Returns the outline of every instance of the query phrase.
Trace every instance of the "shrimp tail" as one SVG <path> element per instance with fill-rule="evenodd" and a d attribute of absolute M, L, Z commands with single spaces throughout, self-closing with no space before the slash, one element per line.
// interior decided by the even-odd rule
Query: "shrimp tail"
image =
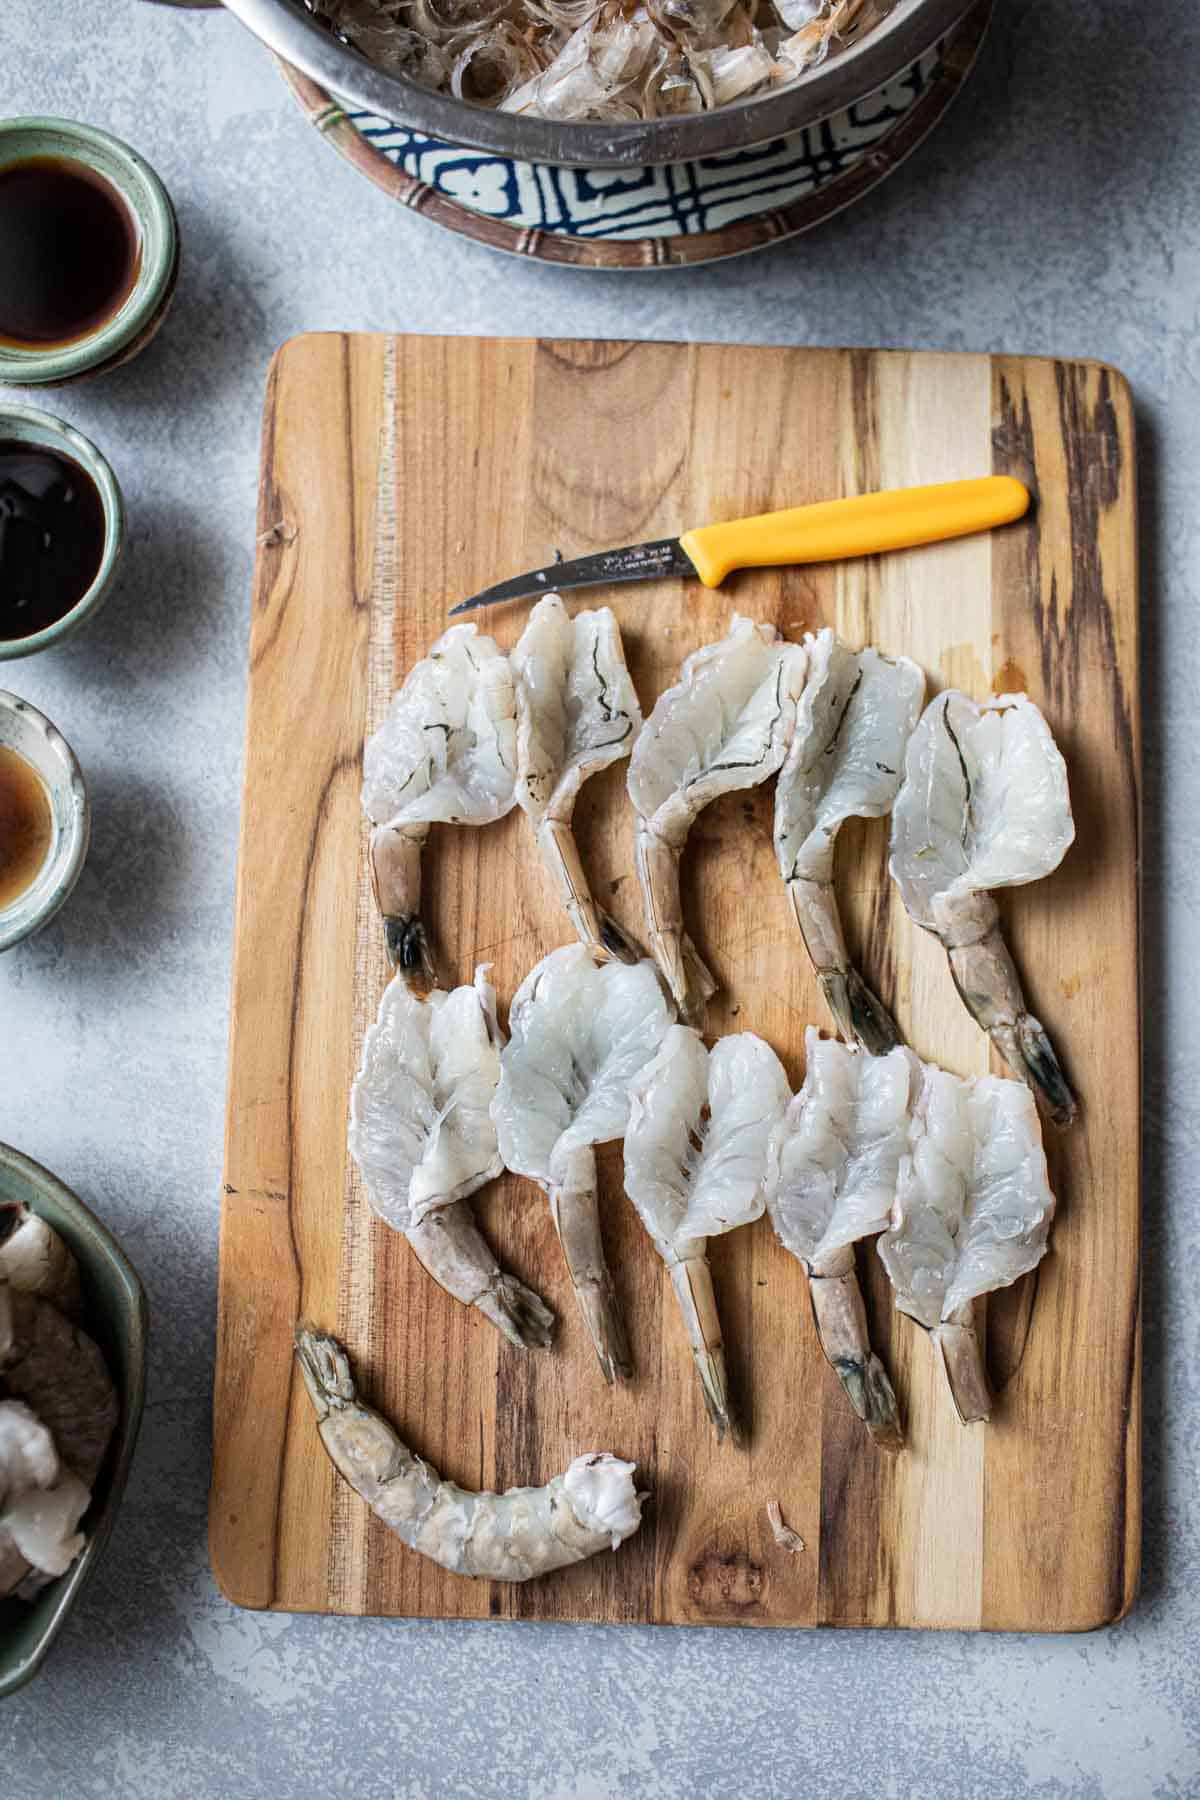
<path fill-rule="evenodd" d="M 824 998 L 843 1042 L 859 1044 L 872 1055 L 885 1055 L 902 1040 L 894 1020 L 880 999 L 873 993 L 849 959 L 832 881 L 793 876 L 787 884 L 798 926 Z"/>
<path fill-rule="evenodd" d="M 728 1435 L 736 1442 L 737 1434 L 728 1397 L 728 1383 L 721 1328 L 716 1306 L 710 1267 L 705 1256 L 694 1256 L 672 1263 L 670 1267 L 671 1279 L 689 1339 L 707 1410 L 719 1442 Z"/>
<path fill-rule="evenodd" d="M 977 893 L 938 920 L 939 933 L 946 948 L 954 980 L 965 1005 L 1015 1073 L 1042 1099 L 1053 1122 L 1061 1128 L 1071 1125 L 1079 1107 L 1045 1029 L 1027 1009 L 1016 969 L 1000 929 L 998 910 L 990 895 Z"/>
<path fill-rule="evenodd" d="M 960 1421 L 965 1425 L 976 1422 L 986 1422 L 990 1416 L 992 1400 L 985 1369 L 982 1347 L 971 1303 L 967 1302 L 934 1329 L 931 1334 L 938 1351 Z"/>
<path fill-rule="evenodd" d="M 897 1400 L 886 1370 L 870 1344 L 866 1315 L 852 1246 L 844 1246 L 819 1264 L 807 1264 L 813 1315 L 822 1350 L 841 1383 L 851 1405 L 880 1449 L 893 1454 L 903 1447 L 904 1438 Z"/>
<path fill-rule="evenodd" d="M 1066 1079 L 1051 1042 L 1041 1023 L 1030 1012 L 1022 1011 L 1012 1023 L 995 1023 L 990 1030 L 991 1038 L 1007 1063 L 1043 1099 L 1053 1123 L 1063 1129 L 1072 1124 L 1078 1112 L 1078 1103 Z"/>
<path fill-rule="evenodd" d="M 516 1348 L 549 1348 L 555 1316 L 536 1293 L 502 1270 L 483 1237 L 466 1200 L 460 1200 L 430 1211 L 404 1234 L 421 1263 L 438 1284 L 460 1302 L 478 1309 Z"/>
<path fill-rule="evenodd" d="M 857 1042 L 871 1055 L 883 1057 L 903 1041 L 895 1021 L 883 1002 L 875 995 L 852 964 L 843 969 L 822 971 L 818 974 L 819 985 L 843 1040 L 849 1043 Z"/>
<path fill-rule="evenodd" d="M 630 964 L 641 961 L 642 952 L 620 925 L 594 901 L 583 867 L 578 845 L 569 821 L 546 816 L 537 829 L 537 840 L 543 859 L 556 880 L 562 902 L 580 941 Z"/>
<path fill-rule="evenodd" d="M 681 848 L 661 839 L 646 820 L 639 820 L 636 853 L 638 874 L 651 950 L 685 1023 L 703 1029 L 707 1002 L 719 987 L 683 926 L 680 872 Z"/>
<path fill-rule="evenodd" d="M 569 1150 L 549 1189 L 551 1212 L 577 1300 L 607 1383 L 632 1376 L 633 1368 L 628 1341 L 601 1241 L 594 1152 L 589 1145 Z"/>
<path fill-rule="evenodd" d="M 399 972 L 409 989 L 419 998 L 425 998 L 437 984 L 437 973 L 429 935 L 421 914 L 421 852 L 428 835 L 429 825 L 402 827 L 378 826 L 370 833 L 370 863 L 374 895 L 382 917 L 389 964 Z"/>
<path fill-rule="evenodd" d="M 295 1330 L 294 1338 L 297 1358 L 304 1383 L 320 1423 L 332 1412 L 354 1403 L 356 1392 L 346 1353 L 334 1338 L 314 1327 L 301 1323 Z"/>

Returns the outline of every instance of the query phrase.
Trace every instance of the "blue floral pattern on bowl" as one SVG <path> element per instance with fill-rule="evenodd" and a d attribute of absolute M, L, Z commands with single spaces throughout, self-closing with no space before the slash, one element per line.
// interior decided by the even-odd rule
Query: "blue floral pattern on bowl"
<path fill-rule="evenodd" d="M 942 61 L 940 44 L 883 88 L 844 111 L 795 134 L 748 149 L 667 167 L 582 169 L 528 164 L 431 138 L 343 103 L 340 110 L 366 142 L 407 175 L 464 207 L 524 230 L 552 231 L 580 238 L 648 238 L 720 231 L 732 223 L 803 200 L 844 175 L 883 141 L 927 91 Z"/>

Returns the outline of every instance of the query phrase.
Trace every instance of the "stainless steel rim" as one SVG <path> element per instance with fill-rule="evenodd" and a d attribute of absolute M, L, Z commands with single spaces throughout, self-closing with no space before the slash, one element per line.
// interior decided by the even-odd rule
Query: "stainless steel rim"
<path fill-rule="evenodd" d="M 859 43 L 813 71 L 786 93 L 702 115 L 625 124 L 570 124 L 494 112 L 421 89 L 403 78 L 383 74 L 336 40 L 293 0 L 225 0 L 226 5 L 263 43 L 322 86 L 367 111 L 446 141 L 529 162 L 590 167 L 670 164 L 746 148 L 798 130 L 863 98 L 918 58 L 967 13 L 972 0 L 900 0 L 894 13 Z"/>

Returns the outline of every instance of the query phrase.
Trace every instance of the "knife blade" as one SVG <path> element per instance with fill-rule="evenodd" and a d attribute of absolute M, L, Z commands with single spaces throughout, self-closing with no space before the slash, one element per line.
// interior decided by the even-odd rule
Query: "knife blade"
<path fill-rule="evenodd" d="M 839 560 L 952 539 L 1013 522 L 1025 514 L 1032 498 L 1023 483 L 1009 476 L 991 476 L 854 496 L 697 528 L 680 535 L 558 562 L 493 585 L 452 607 L 451 616 L 502 602 L 590 586 L 644 580 L 692 578 L 716 588 L 733 569 Z"/>

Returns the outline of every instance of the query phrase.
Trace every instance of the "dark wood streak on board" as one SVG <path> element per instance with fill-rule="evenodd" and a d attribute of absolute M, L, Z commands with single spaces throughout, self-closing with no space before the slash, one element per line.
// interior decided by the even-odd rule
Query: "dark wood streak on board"
<path fill-rule="evenodd" d="M 1117 648 L 1112 604 L 1109 598 L 1101 548 L 1101 516 L 1115 506 L 1122 493 L 1123 469 L 1120 433 L 1108 369 L 1099 369 L 1094 400 L 1089 403 L 1090 372 L 1077 366 L 1058 364 L 1055 370 L 1067 463 L 1073 584 L 1071 612 L 1082 611 L 1084 623 L 1099 637 L 1104 670 L 1111 684 L 1111 719 L 1133 796 L 1138 792 L 1138 774 L 1129 701 Z M 1117 1531 L 1117 1553 L 1111 1569 L 1110 1616 L 1118 1617 L 1127 1603 L 1126 1535 Z M 1128 1449 L 1124 1434 L 1111 1446 L 1115 1464 L 1115 1514 L 1120 1520 L 1127 1511 Z M 1127 1335 L 1122 1383 L 1123 1413 L 1126 1418 L 1140 1346 L 1135 1313 Z M 1135 809 L 1133 825 L 1135 865 L 1140 867 L 1140 820 Z M 1140 1295 L 1140 1248 L 1136 1284 Z"/>
<path fill-rule="evenodd" d="M 1082 613 L 1081 621 L 1099 637 L 1104 669 L 1112 684 L 1112 717 L 1132 791 L 1136 793 L 1138 773 L 1134 751 L 1129 701 L 1116 645 L 1113 607 L 1107 588 L 1100 547 L 1102 516 L 1118 503 L 1126 473 L 1122 465 L 1121 443 L 1108 369 L 1100 369 L 1095 403 L 1089 406 L 1087 373 L 1080 368 L 1058 363 L 1055 373 L 1062 419 L 1062 433 L 1068 477 L 1068 498 L 1071 532 L 1072 577 L 1071 614 Z M 1072 633 L 1073 651 L 1072 675 L 1079 680 L 1083 632 Z"/>

